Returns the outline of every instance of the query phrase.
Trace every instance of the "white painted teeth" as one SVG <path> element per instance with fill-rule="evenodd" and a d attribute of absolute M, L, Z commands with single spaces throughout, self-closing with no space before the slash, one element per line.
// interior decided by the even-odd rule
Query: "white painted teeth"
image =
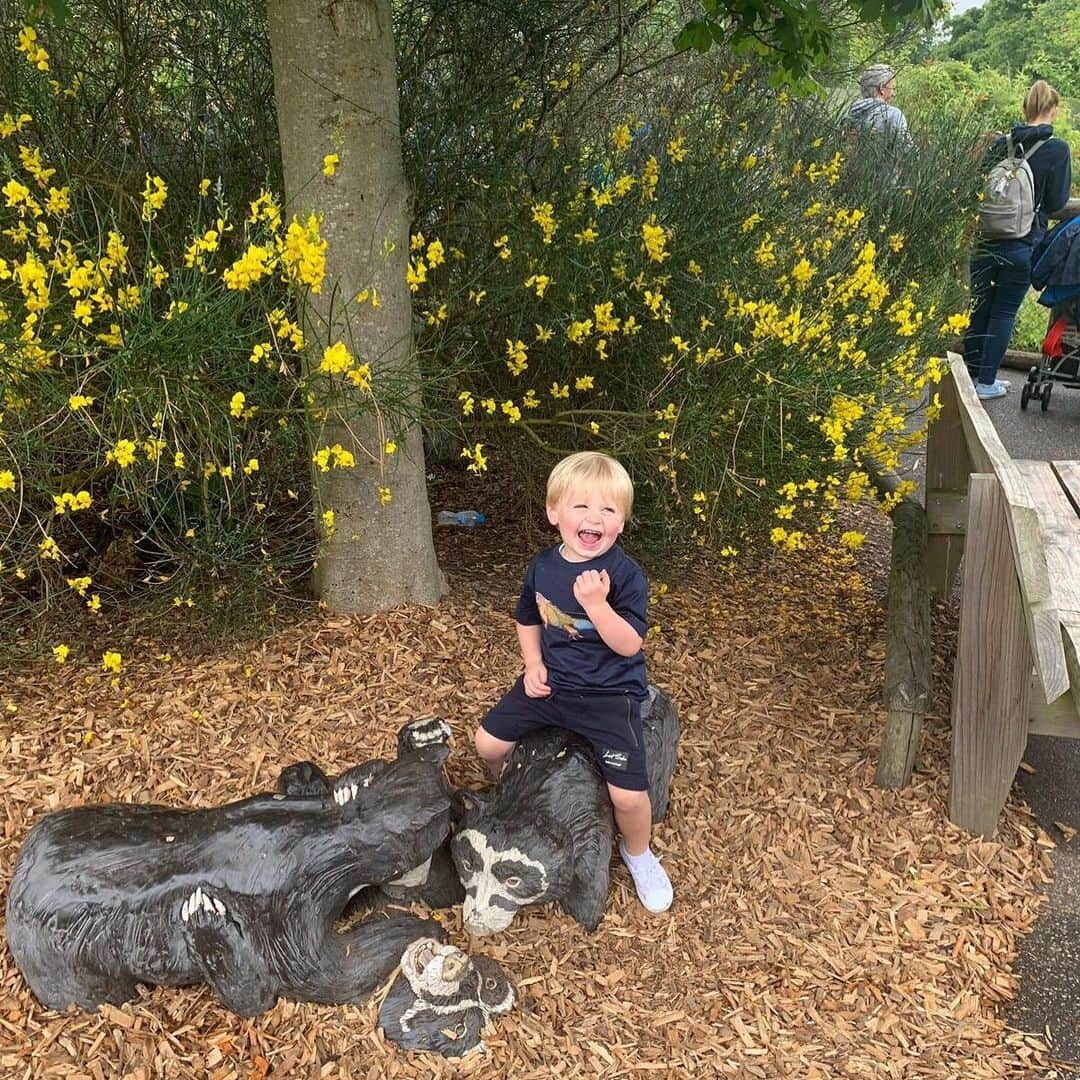
<path fill-rule="evenodd" d="M 225 916 L 227 909 L 221 900 L 204 893 L 201 887 L 196 887 L 193 893 L 183 902 L 180 913 L 182 921 L 186 922 L 200 909 L 211 915 Z"/>
<path fill-rule="evenodd" d="M 336 804 L 342 806 L 351 800 L 355 800 L 362 787 L 354 781 L 341 783 L 343 784 L 334 790 L 333 797 Z M 366 788 L 370 784 L 372 777 L 368 776 L 361 785 Z"/>

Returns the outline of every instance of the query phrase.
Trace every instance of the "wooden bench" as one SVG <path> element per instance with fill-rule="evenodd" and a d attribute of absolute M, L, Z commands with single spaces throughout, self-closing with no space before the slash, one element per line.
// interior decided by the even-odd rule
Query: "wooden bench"
<path fill-rule="evenodd" d="M 938 388 L 942 412 L 930 429 L 926 455 L 925 512 L 916 500 L 905 500 L 895 516 L 886 659 L 886 728 L 876 780 L 891 788 L 909 781 L 923 715 L 929 707 L 929 595 L 950 596 L 963 557 L 959 636 L 954 670 L 949 817 L 963 829 L 991 836 L 1023 755 L 1029 732 L 1080 736 L 1080 461 L 1046 462 L 1013 460 L 1005 449 L 977 397 L 961 357 L 949 353 L 950 370 Z"/>

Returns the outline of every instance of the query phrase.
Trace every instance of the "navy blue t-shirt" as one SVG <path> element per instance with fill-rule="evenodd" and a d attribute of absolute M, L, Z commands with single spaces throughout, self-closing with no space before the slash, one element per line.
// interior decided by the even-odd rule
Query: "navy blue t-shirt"
<path fill-rule="evenodd" d="M 647 697 L 647 684 L 643 652 L 627 657 L 614 652 L 600 637 L 573 594 L 573 585 L 578 576 L 586 570 L 607 570 L 610 582 L 607 600 L 610 606 L 644 638 L 647 630 L 648 584 L 642 568 L 617 544 L 601 556 L 581 563 L 565 560 L 558 545 L 542 551 L 530 562 L 514 617 L 520 625 L 542 625 L 542 659 L 548 671 L 548 681 L 553 690 L 602 693 L 621 692 L 641 701 Z"/>

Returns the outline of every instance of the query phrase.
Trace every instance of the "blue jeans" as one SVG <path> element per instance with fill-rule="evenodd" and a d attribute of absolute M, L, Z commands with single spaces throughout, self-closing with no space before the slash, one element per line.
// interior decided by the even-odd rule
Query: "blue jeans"
<path fill-rule="evenodd" d="M 1031 245 L 1024 240 L 999 241 L 983 248 L 972 262 L 970 275 L 973 306 L 970 325 L 964 337 L 963 347 L 966 364 L 974 381 L 992 386 L 1009 343 L 1019 309 L 1031 283 Z"/>

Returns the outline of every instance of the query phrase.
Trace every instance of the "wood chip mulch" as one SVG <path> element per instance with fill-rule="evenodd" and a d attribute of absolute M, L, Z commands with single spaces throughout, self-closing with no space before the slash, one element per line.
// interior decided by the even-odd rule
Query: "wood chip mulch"
<path fill-rule="evenodd" d="M 816 555 L 801 565 L 768 561 L 735 570 L 678 564 L 652 571 L 654 634 L 648 648 L 651 679 L 671 692 L 681 712 L 683 735 L 669 818 L 654 835 L 675 885 L 671 914 L 654 918 L 640 907 L 616 858 L 608 914 L 592 935 L 552 907 L 531 908 L 503 935 L 470 940 L 456 911 L 441 914 L 453 942 L 497 958 L 518 986 L 519 1003 L 488 1030 L 485 1051 L 453 1063 L 396 1049 L 377 1031 L 378 996 L 362 1008 L 283 1003 L 253 1021 L 228 1014 L 204 987 L 147 990 L 140 1001 L 92 1014 L 47 1012 L 31 996 L 5 947 L 0 949 L 0 1074 L 4 1077 L 354 1078 L 651 1076 L 976 1078 L 1054 1075 L 1043 1041 L 1005 1028 L 1002 1016 L 1017 987 L 1011 964 L 1042 903 L 1052 843 L 1018 802 L 1010 802 L 994 842 L 973 839 L 946 821 L 949 617 L 938 627 L 937 698 L 914 783 L 903 792 L 883 793 L 871 783 L 882 726 L 883 583 L 880 565 L 888 534 L 878 526 L 877 552 L 848 565 Z M 527 554 L 497 551 L 497 529 L 440 531 L 440 556 L 453 590 L 438 607 L 354 618 L 317 613 L 253 641 L 197 648 L 163 622 L 128 649 L 119 681 L 90 664 L 9 673 L 1 683 L 0 729 L 1 903 L 19 845 L 33 821 L 49 810 L 98 800 L 208 806 L 272 788 L 282 766 L 309 757 L 332 773 L 391 750 L 400 724 L 436 713 L 451 721 L 456 745 L 447 768 L 455 784 L 484 784 L 470 741 L 477 720 L 509 684 L 518 667 L 511 613 Z"/>

